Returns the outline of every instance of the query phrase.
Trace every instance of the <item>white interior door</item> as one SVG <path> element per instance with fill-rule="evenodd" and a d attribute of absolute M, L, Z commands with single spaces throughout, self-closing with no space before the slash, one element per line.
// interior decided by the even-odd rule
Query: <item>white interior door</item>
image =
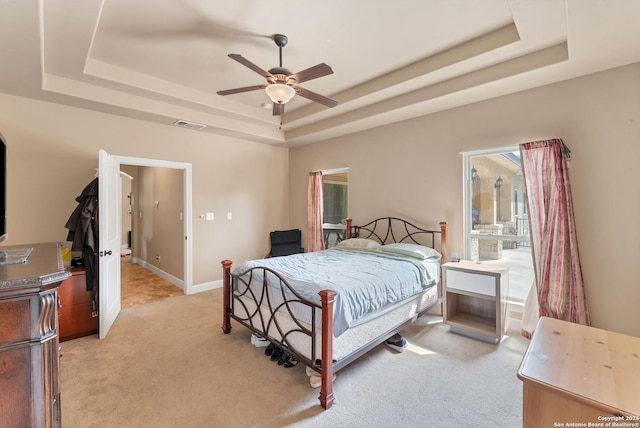
<path fill-rule="evenodd" d="M 120 162 L 115 158 L 104 151 L 100 149 L 99 154 L 99 298 L 99 337 L 104 338 L 117 317 L 121 309 L 120 258 L 121 232 L 121 189 Z"/>

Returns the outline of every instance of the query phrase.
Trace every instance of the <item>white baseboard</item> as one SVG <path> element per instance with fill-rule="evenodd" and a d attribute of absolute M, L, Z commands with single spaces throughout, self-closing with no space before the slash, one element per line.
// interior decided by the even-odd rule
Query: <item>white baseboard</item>
<path fill-rule="evenodd" d="M 199 284 L 194 284 L 192 287 L 191 293 L 188 294 L 194 294 L 219 288 L 223 288 L 223 280 L 216 280 L 218 281 L 213 281 L 205 283 Z"/>

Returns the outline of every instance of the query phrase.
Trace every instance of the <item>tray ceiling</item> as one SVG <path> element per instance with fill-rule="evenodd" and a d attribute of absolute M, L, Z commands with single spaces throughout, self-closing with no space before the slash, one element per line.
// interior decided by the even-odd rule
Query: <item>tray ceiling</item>
<path fill-rule="evenodd" d="M 629 0 L 461 0 L 433 1 L 397 0 L 393 2 L 373 0 L 302 2 L 295 8 L 274 8 L 272 3 L 247 0 L 228 2 L 206 0 L 21 0 L 0 3 L 0 52 L 4 61 L 0 71 L 0 91 L 170 125 L 182 120 L 195 132 L 207 132 L 283 146 L 306 144 L 640 61 L 640 2 Z M 300 85 L 340 101 L 337 107 L 327 108 L 296 95 L 289 103 L 282 118 L 272 116 L 268 96 L 261 90 L 225 96 L 215 94 L 220 90 L 265 83 L 261 76 L 226 56 L 234 52 L 266 70 L 278 65 L 278 49 L 270 37 L 279 32 L 290 38 L 283 50 L 283 65 L 295 73 L 324 61 L 335 73 Z"/>

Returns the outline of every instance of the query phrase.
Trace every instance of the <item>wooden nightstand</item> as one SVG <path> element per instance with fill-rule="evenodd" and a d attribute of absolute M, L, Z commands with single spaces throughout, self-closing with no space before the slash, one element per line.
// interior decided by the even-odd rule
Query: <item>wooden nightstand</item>
<path fill-rule="evenodd" d="M 509 268 L 505 266 L 478 263 L 467 261 L 445 263 L 443 267 L 444 322 L 449 325 L 452 332 L 466 335 L 478 339 L 494 343 L 498 343 L 502 338 L 506 328 L 507 310 L 508 276 Z"/>

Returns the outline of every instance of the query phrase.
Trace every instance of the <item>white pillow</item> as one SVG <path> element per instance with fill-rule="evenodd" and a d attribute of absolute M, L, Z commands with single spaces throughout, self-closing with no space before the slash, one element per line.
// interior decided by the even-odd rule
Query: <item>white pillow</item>
<path fill-rule="evenodd" d="M 346 239 L 338 243 L 335 247 L 342 248 L 350 248 L 367 249 L 379 248 L 382 245 L 377 242 L 371 239 L 359 238 L 349 238 L 351 239 Z"/>
<path fill-rule="evenodd" d="M 392 243 L 380 247 L 379 251 L 393 254 L 397 254 L 411 257 L 423 260 L 428 259 L 441 260 L 441 255 L 439 252 L 432 248 L 416 244 L 406 243 Z"/>

